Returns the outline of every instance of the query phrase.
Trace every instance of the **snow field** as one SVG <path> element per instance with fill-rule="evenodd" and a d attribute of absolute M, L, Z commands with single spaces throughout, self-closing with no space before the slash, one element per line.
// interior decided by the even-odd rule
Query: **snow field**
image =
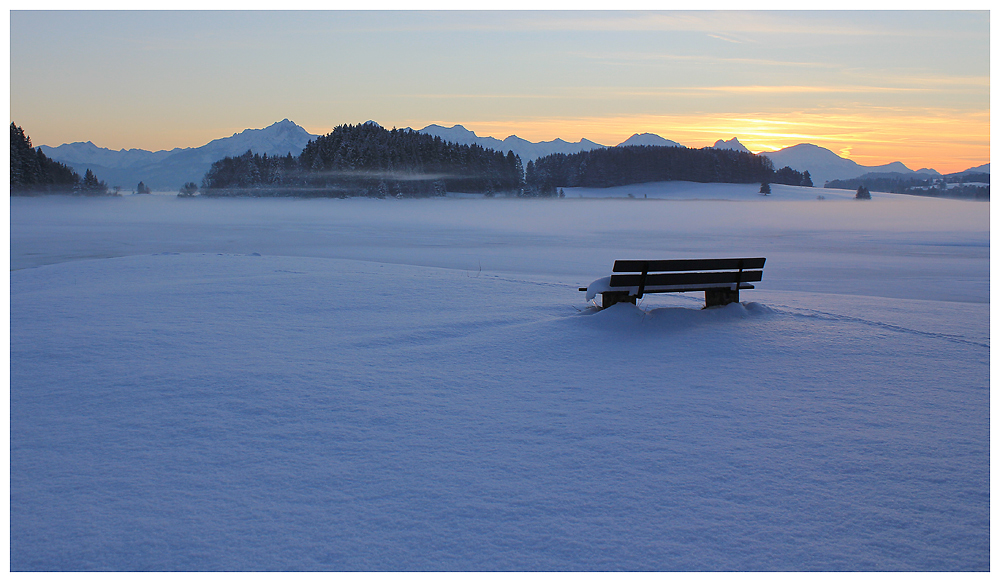
<path fill-rule="evenodd" d="M 32 200 L 11 202 L 11 455 L 11 570 L 984 570 L 989 568 L 989 331 L 988 206 L 918 200 L 859 207 L 845 200 L 820 219 L 797 203 L 658 202 L 635 214 L 629 201 L 414 201 L 180 201 L 139 197 L 114 201 Z M 722 256 L 730 247 L 769 257 L 762 284 L 725 309 L 700 310 L 702 294 L 648 296 L 638 308 L 623 304 L 599 312 L 587 307 L 576 288 L 607 274 L 614 258 Z"/>

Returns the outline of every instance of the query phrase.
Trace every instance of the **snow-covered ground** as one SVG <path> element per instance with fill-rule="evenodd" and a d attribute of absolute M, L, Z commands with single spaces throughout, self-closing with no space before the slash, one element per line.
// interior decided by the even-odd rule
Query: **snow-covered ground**
<path fill-rule="evenodd" d="M 828 190 L 773 187 L 772 197 L 729 193 L 730 185 L 701 186 L 686 196 L 676 189 L 634 188 L 635 201 L 568 189 L 566 199 L 296 200 L 209 200 L 146 196 L 85 200 L 57 197 L 11 199 L 10 568 L 22 570 L 989 570 L 989 204 L 886 195 L 869 202 L 833 199 Z M 577 288 L 608 274 L 614 259 L 740 256 L 767 256 L 763 281 L 738 304 L 702 311 L 702 294 L 657 295 L 602 311 L 589 308 Z"/>
<path fill-rule="evenodd" d="M 853 190 L 816 188 L 771 184 L 771 193 L 766 196 L 760 193 L 760 184 L 709 184 L 679 181 L 657 182 L 607 188 L 563 188 L 566 197 L 575 198 L 640 198 L 686 200 L 756 200 L 760 199 L 781 200 L 853 199 L 857 193 Z M 902 195 L 884 193 L 880 196 L 885 199 L 895 198 Z"/>

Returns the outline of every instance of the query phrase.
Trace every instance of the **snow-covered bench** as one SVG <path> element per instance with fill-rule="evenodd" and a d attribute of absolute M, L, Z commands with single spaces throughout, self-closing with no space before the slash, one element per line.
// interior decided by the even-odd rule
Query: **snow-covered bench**
<path fill-rule="evenodd" d="M 578 289 L 587 292 L 587 301 L 593 300 L 599 293 L 602 297 L 602 309 L 620 302 L 635 303 L 647 293 L 705 291 L 706 308 L 739 301 L 739 289 L 754 289 L 751 283 L 761 281 L 765 258 L 728 258 L 715 259 L 653 260 L 649 261 L 635 260 L 616 260 L 613 267 L 613 275 L 596 280 L 587 287 Z"/>

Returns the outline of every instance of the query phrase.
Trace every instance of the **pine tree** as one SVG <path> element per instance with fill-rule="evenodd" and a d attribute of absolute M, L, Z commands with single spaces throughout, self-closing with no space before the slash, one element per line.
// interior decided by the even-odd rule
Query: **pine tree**
<path fill-rule="evenodd" d="M 178 194 L 179 197 L 191 197 L 196 194 L 198 189 L 197 185 L 193 182 L 188 182 L 183 185 Z"/>
<path fill-rule="evenodd" d="M 22 129 L 12 122 L 10 126 L 11 139 L 10 148 L 10 190 L 13 195 L 50 192 L 57 193 L 67 193 L 80 191 L 80 176 L 68 165 L 50 159 L 38 148 L 33 148 L 29 137 Z M 105 183 L 97 181 L 97 194 L 104 194 L 108 188 Z"/>
<path fill-rule="evenodd" d="M 12 122 L 10 128 L 11 137 L 10 146 L 10 184 L 12 190 L 26 187 L 36 184 L 38 180 L 38 162 L 29 137 L 24 133 L 23 129 L 17 126 Z"/>
<path fill-rule="evenodd" d="M 526 184 L 530 185 L 534 184 L 537 180 L 535 169 L 535 163 L 529 160 L 529 161 L 526 167 L 525 178 Z"/>
<path fill-rule="evenodd" d="M 759 193 L 764 194 L 762 195 L 767 195 L 771 193 L 771 188 L 769 183 L 765 181 L 766 182 L 762 182 L 760 188 Z"/>
<path fill-rule="evenodd" d="M 804 171 L 802 181 L 800 185 L 806 187 L 813 187 L 814 185 L 811 178 L 809 171 Z"/>
<path fill-rule="evenodd" d="M 107 193 L 108 187 L 106 183 L 99 180 L 93 172 L 88 168 L 82 181 L 80 184 L 80 190 L 83 194 L 90 195 L 103 195 Z"/>

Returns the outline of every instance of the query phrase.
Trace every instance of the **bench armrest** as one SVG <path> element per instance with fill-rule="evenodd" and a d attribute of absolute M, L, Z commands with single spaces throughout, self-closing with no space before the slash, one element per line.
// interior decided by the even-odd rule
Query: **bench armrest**
<path fill-rule="evenodd" d="M 610 284 L 611 277 L 609 276 L 594 281 L 585 289 L 587 293 L 586 296 L 586 300 L 589 301 L 593 300 L 597 294 L 603 293 L 611 291 Z"/>

